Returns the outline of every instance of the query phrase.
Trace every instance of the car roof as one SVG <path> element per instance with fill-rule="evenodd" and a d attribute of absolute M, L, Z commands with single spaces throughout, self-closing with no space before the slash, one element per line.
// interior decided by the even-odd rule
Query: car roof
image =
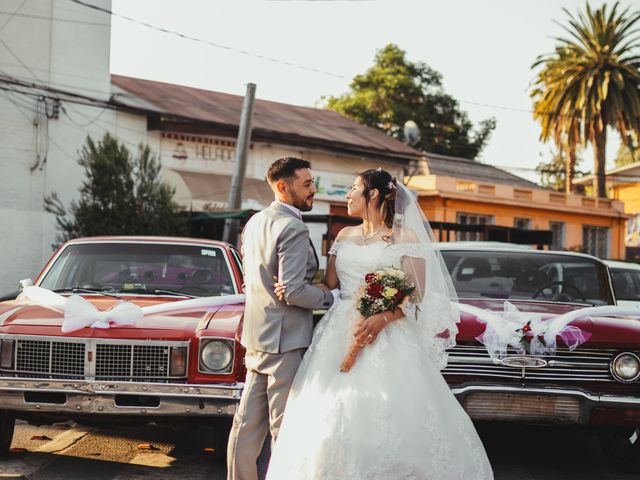
<path fill-rule="evenodd" d="M 615 269 L 639 270 L 640 270 L 640 264 L 629 262 L 610 260 L 604 260 L 608 267 Z"/>
<path fill-rule="evenodd" d="M 168 244 L 197 245 L 213 245 L 221 247 L 227 247 L 232 246 L 225 242 L 214 240 L 198 238 L 162 236 L 95 236 L 93 237 L 80 237 L 66 242 L 66 245 L 86 243 L 107 243 L 111 242 L 116 243 L 153 243 L 160 244 L 164 243 Z"/>
<path fill-rule="evenodd" d="M 498 251 L 508 253 L 531 253 L 543 255 L 560 255 L 586 258 L 603 263 L 601 259 L 584 253 L 569 251 L 541 250 L 534 249 L 527 245 L 522 245 L 498 242 L 455 242 L 437 242 L 435 247 L 442 251 Z"/>

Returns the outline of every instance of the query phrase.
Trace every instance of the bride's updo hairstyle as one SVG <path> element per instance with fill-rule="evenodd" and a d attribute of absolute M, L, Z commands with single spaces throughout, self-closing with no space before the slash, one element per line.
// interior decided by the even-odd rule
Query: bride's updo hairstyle
<path fill-rule="evenodd" d="M 363 182 L 364 188 L 363 194 L 366 201 L 367 209 L 371 203 L 371 191 L 377 189 L 379 193 L 376 203 L 372 206 L 379 209 L 382 208 L 384 223 L 388 228 L 392 228 L 394 222 L 395 212 L 395 201 L 397 190 L 397 180 L 388 172 L 380 168 L 378 169 L 370 169 L 360 173 L 359 176 Z"/>

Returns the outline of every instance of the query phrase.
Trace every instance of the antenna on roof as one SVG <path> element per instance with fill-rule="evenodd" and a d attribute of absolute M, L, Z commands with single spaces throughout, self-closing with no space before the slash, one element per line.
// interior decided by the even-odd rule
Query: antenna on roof
<path fill-rule="evenodd" d="M 420 131 L 415 121 L 409 120 L 405 122 L 403 130 L 405 142 L 411 146 L 415 146 L 421 139 Z"/>

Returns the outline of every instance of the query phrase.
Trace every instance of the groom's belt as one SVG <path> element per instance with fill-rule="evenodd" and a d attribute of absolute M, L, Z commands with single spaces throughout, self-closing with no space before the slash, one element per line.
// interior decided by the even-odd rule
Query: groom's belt
<path fill-rule="evenodd" d="M 232 416 L 235 412 L 244 384 L 193 384 L 138 382 L 123 382 L 72 380 L 59 380 L 0 377 L 0 395 L 2 399 L 2 409 L 17 411 L 42 412 L 52 413 L 59 412 L 82 414 L 111 415 L 189 416 L 201 415 L 214 416 Z"/>

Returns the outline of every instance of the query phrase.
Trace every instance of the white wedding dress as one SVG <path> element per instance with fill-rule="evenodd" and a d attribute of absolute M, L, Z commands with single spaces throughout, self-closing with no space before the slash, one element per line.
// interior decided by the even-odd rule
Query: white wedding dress
<path fill-rule="evenodd" d="M 336 255 L 336 267 L 342 295 L 317 325 L 312 342 L 302 362 L 292 387 L 279 434 L 272 454 L 267 480 L 313 480 L 470 479 L 477 480 L 493 478 L 492 470 L 481 442 L 471 421 L 456 399 L 419 340 L 421 335 L 416 319 L 406 317 L 388 324 L 373 343 L 360 352 L 352 369 L 347 373 L 340 372 L 339 367 L 353 339 L 353 327 L 359 317 L 354 298 L 362 284 L 366 273 L 387 266 L 400 267 L 401 260 L 410 244 L 392 245 L 380 241 L 367 245 L 346 242 L 334 244 L 330 253 Z"/>

